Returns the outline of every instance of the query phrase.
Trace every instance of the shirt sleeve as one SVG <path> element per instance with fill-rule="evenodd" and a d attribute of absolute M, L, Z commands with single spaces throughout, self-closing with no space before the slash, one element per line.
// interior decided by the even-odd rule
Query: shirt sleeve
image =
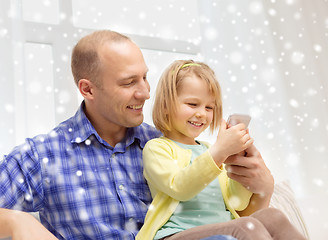
<path fill-rule="evenodd" d="M 35 148 L 34 143 L 31 139 L 27 139 L 25 143 L 17 147 L 0 161 L 0 207 L 3 208 L 14 209 L 28 212 L 40 210 L 43 200 L 43 195 L 41 167 L 37 152 Z"/>
<path fill-rule="evenodd" d="M 154 189 L 160 191 L 177 200 L 182 201 L 186 201 L 192 198 L 202 190 L 221 173 L 222 169 L 217 167 L 208 150 L 193 160 L 192 164 L 188 164 L 190 163 L 191 152 L 189 158 L 186 154 L 186 150 L 175 156 L 175 152 L 169 144 L 165 144 L 164 142 L 157 139 L 155 139 L 148 142 L 145 147 L 143 152 L 144 170 L 144 175 L 152 191 L 153 198 L 154 196 Z M 180 152 L 178 149 L 176 152 Z"/>

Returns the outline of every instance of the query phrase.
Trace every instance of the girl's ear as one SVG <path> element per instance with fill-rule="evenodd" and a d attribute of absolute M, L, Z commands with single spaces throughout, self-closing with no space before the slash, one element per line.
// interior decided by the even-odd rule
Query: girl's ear
<path fill-rule="evenodd" d="M 162 103 L 164 106 L 162 108 L 165 114 L 168 114 L 167 104 L 165 100 L 163 99 L 162 98 Z"/>
<path fill-rule="evenodd" d="M 94 86 L 90 80 L 86 79 L 80 79 L 78 83 L 78 87 L 80 92 L 83 97 L 83 98 L 88 99 L 93 98 L 93 88 Z"/>
<path fill-rule="evenodd" d="M 169 115 L 173 115 L 174 113 L 173 114 L 173 109 L 169 109 L 165 103 L 164 109 L 163 107 L 164 111 L 164 112 L 167 117 L 167 119 Z"/>
<path fill-rule="evenodd" d="M 164 108 L 164 112 L 167 116 L 169 112 L 166 106 Z"/>

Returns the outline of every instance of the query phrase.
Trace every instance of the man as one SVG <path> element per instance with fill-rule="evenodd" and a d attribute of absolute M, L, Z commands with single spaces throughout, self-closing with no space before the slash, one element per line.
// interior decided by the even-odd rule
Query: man
<path fill-rule="evenodd" d="M 26 141 L 24 145 L 16 147 L 0 164 L 0 208 L 0 237 L 11 236 L 16 239 L 133 239 L 142 225 L 151 198 L 148 187 L 143 177 L 142 162 L 142 149 L 147 140 L 159 136 L 159 132 L 143 122 L 143 115 L 142 111 L 144 103 L 149 97 L 149 85 L 146 78 L 148 70 L 139 47 L 126 36 L 110 31 L 97 31 L 81 39 L 74 48 L 72 55 L 72 70 L 75 81 L 84 99 L 75 116 L 63 122 L 48 134 L 40 135 Z M 246 162 L 245 157 L 237 156 L 230 159 L 230 177 L 242 183 L 255 193 L 252 200 L 258 204 L 254 208 L 266 207 L 273 191 L 273 180 L 256 148 Z M 42 225 L 25 212 L 38 211 Z"/>
<path fill-rule="evenodd" d="M 0 167 L 0 207 L 11 208 L 26 211 L 39 211 L 42 224 L 60 239 L 131 239 L 142 224 L 150 199 L 149 190 L 143 178 L 141 152 L 146 141 L 159 135 L 157 131 L 143 123 L 143 115 L 142 111 L 145 100 L 149 98 L 149 85 L 146 78 L 148 70 L 140 50 L 133 42 L 126 37 L 117 33 L 108 31 L 99 31 L 82 39 L 73 50 L 72 59 L 72 71 L 76 82 L 81 93 L 84 98 L 84 102 L 74 117 L 65 121 L 47 135 L 41 135 L 29 140 L 22 146 L 15 148 L 13 152 L 6 156 Z"/>

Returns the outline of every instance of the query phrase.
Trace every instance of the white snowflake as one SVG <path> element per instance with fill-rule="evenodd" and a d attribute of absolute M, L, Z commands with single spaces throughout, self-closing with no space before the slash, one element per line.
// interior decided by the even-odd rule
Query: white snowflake
<path fill-rule="evenodd" d="M 208 40 L 212 41 L 217 39 L 218 33 L 216 28 L 212 27 L 207 27 L 205 30 L 205 38 Z"/>
<path fill-rule="evenodd" d="M 78 170 L 76 173 L 76 175 L 80 177 L 81 175 L 82 177 L 82 173 L 83 174 L 81 170 Z"/>
<path fill-rule="evenodd" d="M 259 1 L 252 1 L 249 6 L 249 11 L 253 14 L 260 14 L 263 10 L 263 6 L 261 2 Z"/>
<path fill-rule="evenodd" d="M 233 51 L 230 55 L 229 58 L 230 62 L 234 64 L 240 64 L 243 60 L 243 54 L 241 52 L 237 51 Z"/>
<path fill-rule="evenodd" d="M 299 157 L 297 153 L 291 153 L 287 156 L 286 160 L 288 165 L 292 167 L 296 167 L 298 165 L 300 161 Z"/>
<path fill-rule="evenodd" d="M 298 108 L 299 106 L 299 104 L 297 100 L 293 99 L 292 98 L 289 102 L 290 106 L 292 106 L 294 108 Z"/>
<path fill-rule="evenodd" d="M 11 104 L 5 104 L 5 110 L 9 113 L 13 113 L 14 111 L 14 106 Z"/>
<path fill-rule="evenodd" d="M 255 228 L 254 224 L 252 222 L 248 222 L 247 224 L 247 228 L 251 230 L 254 230 Z"/>
<path fill-rule="evenodd" d="M 314 47 L 313 47 L 316 52 L 322 52 L 322 46 L 318 44 L 315 44 Z"/>
<path fill-rule="evenodd" d="M 2 28 L 1 30 L 0 28 L 0 37 L 3 38 L 8 34 L 8 30 L 6 28 Z"/>

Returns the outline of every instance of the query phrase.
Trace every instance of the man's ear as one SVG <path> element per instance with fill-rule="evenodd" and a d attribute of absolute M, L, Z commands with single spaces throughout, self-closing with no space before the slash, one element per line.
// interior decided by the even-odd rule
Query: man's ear
<path fill-rule="evenodd" d="M 78 83 L 78 87 L 80 92 L 83 97 L 83 98 L 88 99 L 93 98 L 93 88 L 94 86 L 90 80 L 84 79 L 80 79 Z"/>

